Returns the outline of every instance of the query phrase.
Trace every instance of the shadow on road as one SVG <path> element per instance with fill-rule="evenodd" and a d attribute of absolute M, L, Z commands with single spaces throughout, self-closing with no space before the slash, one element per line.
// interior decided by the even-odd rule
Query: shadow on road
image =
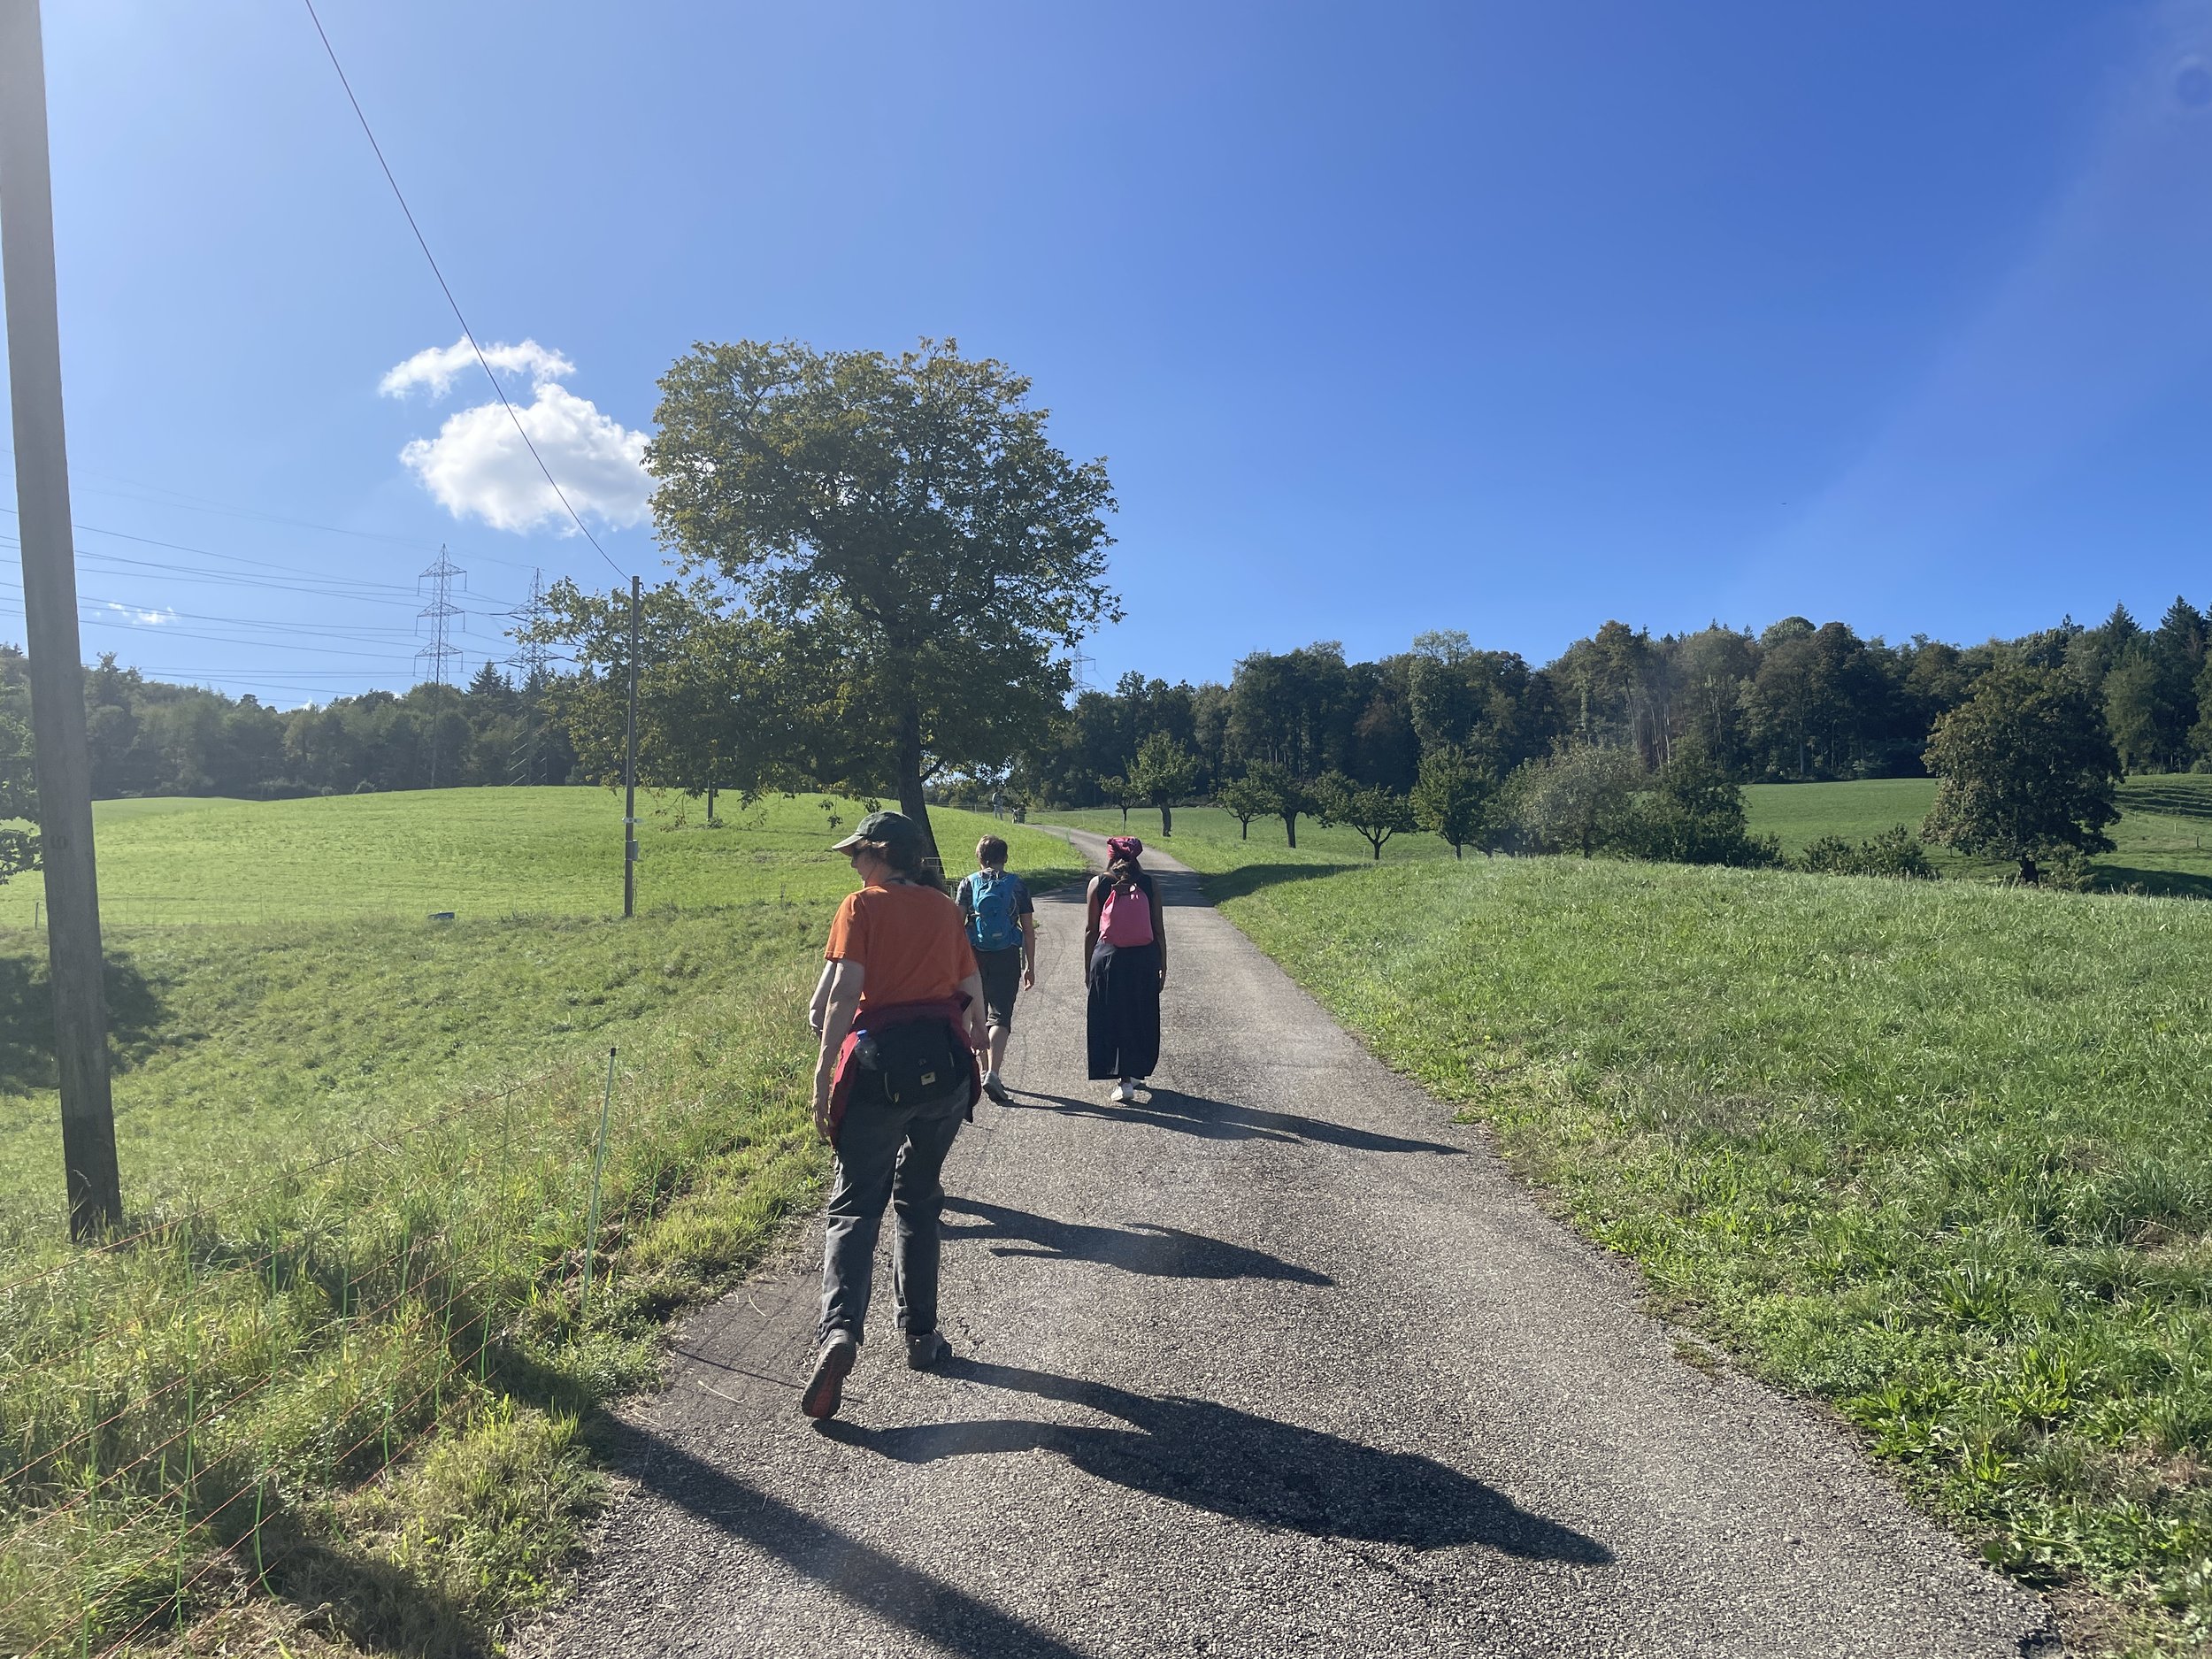
<path fill-rule="evenodd" d="M 1141 1223 L 1126 1228 L 1073 1224 L 977 1201 L 948 1197 L 945 1211 L 974 1217 L 976 1225 L 945 1224 L 940 1230 L 944 1239 L 976 1239 L 987 1244 L 995 1256 L 1087 1261 L 1141 1275 L 1195 1279 L 1270 1279 L 1320 1286 L 1333 1283 L 1327 1276 L 1260 1251 L 1176 1229 Z"/>
<path fill-rule="evenodd" d="M 626 1471 L 649 1489 L 728 1535 L 743 1540 L 842 1598 L 952 1654 L 1004 1659 L 1083 1659 L 1079 1652 L 1048 1634 L 749 1485 L 649 1432 L 619 1423 L 608 1431 Z"/>
<path fill-rule="evenodd" d="M 952 1360 L 941 1366 L 942 1374 L 1092 1409 L 1131 1425 L 1118 1429 L 1006 1418 L 879 1429 L 833 1420 L 822 1425 L 823 1433 L 905 1463 L 927 1463 L 951 1456 L 1045 1449 L 1057 1452 L 1094 1477 L 1249 1523 L 1425 1550 L 1474 1543 L 1517 1557 L 1599 1565 L 1614 1558 L 1604 1544 L 1527 1510 L 1479 1481 L 1419 1455 L 1380 1450 L 1329 1433 L 1287 1425 L 1204 1401 L 1152 1396 L 1049 1373 L 969 1360 Z"/>
<path fill-rule="evenodd" d="M 1363 1151 L 1464 1156 L 1464 1148 L 1371 1132 L 1295 1114 L 1263 1110 L 1162 1088 L 1139 1104 L 1118 1105 L 1027 1091 L 1016 1091 L 1018 1098 L 1064 1114 L 1140 1122 L 1211 1140 L 1310 1141 Z"/>

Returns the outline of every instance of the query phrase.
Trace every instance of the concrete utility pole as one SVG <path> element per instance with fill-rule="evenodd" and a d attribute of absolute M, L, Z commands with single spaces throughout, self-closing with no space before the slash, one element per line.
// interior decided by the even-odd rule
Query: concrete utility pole
<path fill-rule="evenodd" d="M 636 773 L 635 755 L 641 578 L 632 575 L 628 654 L 628 680 L 625 762 L 625 810 L 624 917 L 632 918 L 634 908 L 634 868 L 638 855 L 634 804 Z"/>
<path fill-rule="evenodd" d="M 29 671 L 66 1187 L 73 1238 L 94 1238 L 122 1219 L 107 1050 L 108 1027 L 90 805 L 90 781 L 64 426 L 42 31 L 38 0 L 0 0 L 0 280 L 4 280 Z"/>

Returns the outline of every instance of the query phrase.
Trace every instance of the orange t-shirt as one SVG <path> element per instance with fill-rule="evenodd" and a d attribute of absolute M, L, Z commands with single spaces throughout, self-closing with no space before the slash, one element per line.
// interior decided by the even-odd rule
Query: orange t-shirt
<path fill-rule="evenodd" d="M 978 972 L 959 909 L 954 900 L 931 887 L 904 884 L 884 887 L 871 885 L 844 898 L 834 917 L 825 951 L 826 959 L 855 961 L 864 970 L 858 1011 L 904 1002 L 951 998 L 963 980 Z"/>

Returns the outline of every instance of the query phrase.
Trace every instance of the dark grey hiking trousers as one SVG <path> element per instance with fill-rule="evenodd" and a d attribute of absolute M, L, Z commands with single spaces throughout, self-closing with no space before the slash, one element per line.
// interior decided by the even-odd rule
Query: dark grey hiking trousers
<path fill-rule="evenodd" d="M 902 1107 L 862 1098 L 849 1104 L 840 1129 L 835 1180 L 827 1208 L 820 1337 L 841 1327 L 861 1340 L 871 1296 L 873 1263 L 883 1212 L 887 1202 L 895 1214 L 895 1289 L 898 1325 L 908 1334 L 924 1334 L 937 1329 L 942 1166 L 969 1107 L 970 1081 L 964 1074 L 955 1093 Z"/>

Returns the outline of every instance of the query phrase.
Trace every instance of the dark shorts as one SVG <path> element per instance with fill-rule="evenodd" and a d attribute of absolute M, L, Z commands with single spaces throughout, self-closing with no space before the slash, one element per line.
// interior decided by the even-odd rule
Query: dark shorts
<path fill-rule="evenodd" d="M 979 968 L 987 1015 L 987 1023 L 1010 1029 L 1022 973 L 1022 949 L 1018 945 L 999 951 L 977 950 L 973 953 Z"/>

